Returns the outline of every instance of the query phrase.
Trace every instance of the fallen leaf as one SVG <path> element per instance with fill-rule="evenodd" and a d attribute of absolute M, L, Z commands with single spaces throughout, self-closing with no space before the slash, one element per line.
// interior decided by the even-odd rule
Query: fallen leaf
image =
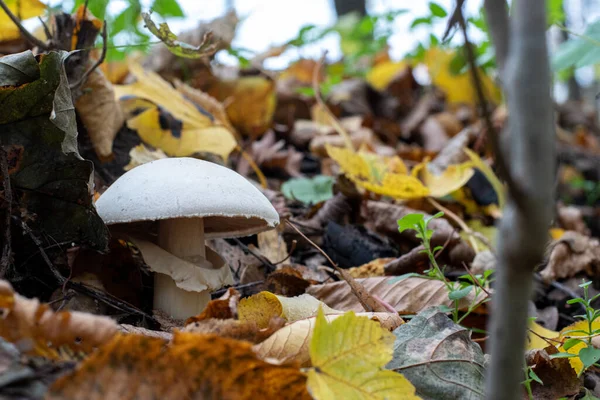
<path fill-rule="evenodd" d="M 384 276 L 384 266 L 395 258 L 377 258 L 372 261 L 362 265 L 358 267 L 355 267 L 348 269 L 348 273 L 355 278 L 359 278 L 380 277 Z"/>
<path fill-rule="evenodd" d="M 366 317 L 360 317 L 350 312 L 328 323 L 320 309 L 316 322 L 310 345 L 310 356 L 313 368 L 308 371 L 307 387 L 313 398 L 320 400 L 357 398 L 370 399 L 401 399 L 405 400 L 420 399 L 415 394 L 415 388 L 403 375 L 381 368 L 392 359 L 394 335 Z"/>
<path fill-rule="evenodd" d="M 255 138 L 264 134 L 271 125 L 276 105 L 275 83 L 271 80 L 260 76 L 241 77 L 236 81 L 228 103 L 226 107 L 227 115 L 234 126 L 245 135 Z"/>
<path fill-rule="evenodd" d="M 127 115 L 127 124 L 130 129 L 136 130 L 143 141 L 171 156 L 181 157 L 203 152 L 215 154 L 226 160 L 237 145 L 234 135 L 230 130 L 199 105 L 191 101 L 156 74 L 152 72 L 143 70 L 141 66 L 135 63 L 130 63 L 130 71 L 137 81 L 129 85 L 114 85 L 115 92 Z"/>
<path fill-rule="evenodd" d="M 191 333 L 176 333 L 169 344 L 164 340 L 137 335 L 116 335 L 113 340 L 104 346 L 83 362 L 74 372 L 59 379 L 52 386 L 46 398 L 52 400 L 89 399 L 110 399 L 153 398 L 166 400 L 185 399 L 282 399 L 310 399 L 306 386 L 306 377 L 295 366 L 276 366 L 258 359 L 251 349 L 251 344 L 213 335 L 199 335 Z"/>
<path fill-rule="evenodd" d="M 529 328 L 527 332 L 527 337 L 526 350 L 539 350 L 543 349 L 547 347 L 551 344 L 558 344 L 558 341 L 554 342 L 552 341 L 559 338 L 559 332 L 548 329 L 541 325 L 533 321 L 529 322 Z"/>
<path fill-rule="evenodd" d="M 6 281 L 0 281 L 0 336 L 8 341 L 14 343 L 22 353 L 53 359 L 59 359 L 69 354 L 89 353 L 96 348 L 108 342 L 117 332 L 117 325 L 111 318 L 79 312 L 53 312 L 47 304 L 42 304 L 36 299 L 28 299 L 15 293 L 11 285 Z"/>
<path fill-rule="evenodd" d="M 403 279 L 395 277 L 374 277 L 355 280 L 364 287 L 367 292 L 378 297 L 390 305 L 401 314 L 416 314 L 429 307 L 442 305 L 453 306 L 453 301 L 448 298 L 448 290 L 442 281 L 410 276 Z M 326 284 L 310 286 L 306 291 L 332 308 L 347 311 L 363 311 L 362 307 L 358 300 L 351 294 L 350 289 L 345 282 L 335 282 Z M 473 290 L 469 295 L 459 300 L 459 309 L 465 309 L 475 300 Z M 480 294 L 476 302 L 483 301 L 485 294 Z"/>
<path fill-rule="evenodd" d="M 416 388 L 416 392 L 422 399 L 433 400 L 450 398 L 461 399 L 484 399 L 484 376 L 485 370 L 483 353 L 479 345 L 471 340 L 469 330 L 453 323 L 446 315 L 432 307 L 422 312 L 408 322 L 395 330 L 396 340 L 394 344 L 394 356 L 386 368 L 402 373 Z"/>
<path fill-rule="evenodd" d="M 305 294 L 296 297 L 288 298 L 264 291 L 248 298 L 242 299 L 239 304 L 238 309 L 239 320 L 243 322 L 248 321 L 253 321 L 257 323 L 260 328 L 266 328 L 273 317 L 282 317 L 288 322 L 292 322 L 316 316 L 319 307 L 322 307 L 327 314 L 339 314 L 343 311 L 335 310 L 320 302 L 311 295 Z"/>
<path fill-rule="evenodd" d="M 425 186 L 429 189 L 429 194 L 430 196 L 439 198 L 448 195 L 464 186 L 471 178 L 474 173 L 472 162 L 467 162 L 460 164 L 449 165 L 441 174 L 433 174 L 428 167 L 428 160 L 426 159 L 422 163 L 414 167 L 413 171 L 415 170 L 420 171 L 420 177 Z"/>
<path fill-rule="evenodd" d="M 285 325 L 285 319 L 276 317 L 269 320 L 269 325 L 265 328 L 259 328 L 255 321 L 242 321 L 231 319 L 219 319 L 215 318 L 196 321 L 189 323 L 188 322 L 181 332 L 186 332 L 198 334 L 214 334 L 222 337 L 249 342 L 253 344 L 260 343 L 264 341 Z"/>
<path fill-rule="evenodd" d="M 329 176 L 319 175 L 311 178 L 296 178 L 285 181 L 281 187 L 282 193 L 289 199 L 298 200 L 306 204 L 316 204 L 329 199 L 333 196 L 333 190 L 334 178 Z"/>
<path fill-rule="evenodd" d="M 35 17 L 41 16 L 46 10 L 46 5 L 37 0 L 6 0 L 5 3 L 8 8 L 13 12 L 13 14 L 18 16 L 20 20 L 24 20 Z M 5 12 L 3 10 L 0 14 L 0 40 L 1 42 L 17 39 L 21 36 L 19 29 Z"/>
<path fill-rule="evenodd" d="M 152 150 L 142 143 L 132 148 L 129 153 L 130 160 L 128 164 L 123 168 L 126 172 L 136 167 L 149 162 L 168 157 L 162 150 Z"/>
<path fill-rule="evenodd" d="M 122 126 L 125 120 L 121 107 L 115 100 L 114 91 L 111 84 L 106 78 L 101 71 L 96 69 L 93 73 L 89 75 L 85 83 L 82 87 L 82 95 L 75 101 L 75 108 L 83 123 L 89 135 L 97 155 L 101 160 L 110 158 L 114 139 Z"/>
<path fill-rule="evenodd" d="M 533 398 L 537 400 L 552 400 L 560 398 L 567 398 L 576 397 L 580 390 L 582 383 L 570 365 L 568 360 L 564 358 L 551 358 L 550 356 L 559 352 L 554 346 L 549 346 L 543 349 L 533 350 L 526 353 L 526 364 L 531 367 L 536 375 L 543 383 L 542 385 L 535 381 L 531 381 L 531 386 Z"/>
<path fill-rule="evenodd" d="M 279 263 L 288 257 L 287 244 L 277 229 L 274 229 L 258 233 L 257 236 L 258 248 L 261 254 L 267 258 L 271 262 L 275 264 Z"/>
<path fill-rule="evenodd" d="M 288 266 L 283 266 L 270 274 L 267 278 L 265 285 L 268 291 L 272 293 L 288 297 L 299 296 L 305 293 L 306 288 L 310 286 L 311 282 L 304 278 L 298 267 Z"/>
<path fill-rule="evenodd" d="M 267 168 L 282 171 L 293 177 L 302 176 L 300 169 L 301 160 L 304 158 L 303 154 L 297 151 L 292 145 L 285 149 L 285 140 L 277 140 L 273 131 L 269 131 L 259 140 L 254 140 L 248 153 L 250 157 L 260 168 Z M 248 176 L 251 169 L 250 163 L 245 158 L 241 158 L 238 163 L 237 172 L 244 176 Z"/>
<path fill-rule="evenodd" d="M 287 325 L 280 329 L 263 342 L 257 344 L 252 348 L 264 359 L 274 359 L 284 362 L 297 362 L 306 367 L 311 365 L 309 352 L 309 348 L 316 320 L 316 316 L 311 318 L 303 319 Z M 397 314 L 378 312 L 374 313 L 370 312 L 366 313 L 356 313 L 357 316 L 364 316 L 379 323 L 381 327 L 390 331 L 398 327 L 403 321 Z M 344 313 L 325 315 L 325 319 L 330 322 L 340 317 Z"/>
<path fill-rule="evenodd" d="M 559 279 L 571 277 L 582 271 L 586 271 L 590 277 L 594 275 L 594 265 L 600 264 L 600 240 L 588 237 L 576 232 L 570 231 L 566 231 L 560 239 L 552 244 L 550 254 L 547 265 L 540 273 L 545 282 L 550 282 Z"/>
<path fill-rule="evenodd" d="M 383 62 L 376 65 L 370 69 L 366 76 L 366 81 L 377 90 L 382 91 L 386 89 L 393 81 L 410 70 L 409 64 L 403 61 L 394 62 L 390 61 Z"/>
<path fill-rule="evenodd" d="M 584 332 L 588 332 L 590 328 L 586 320 L 580 320 L 562 329 L 559 336 L 556 340 L 559 342 L 563 343 L 570 338 L 575 338 L 588 335 Z M 582 341 L 582 342 L 576 344 L 565 350 L 564 345 L 557 346 L 559 351 L 576 355 L 576 357 L 572 357 L 568 359 L 575 372 L 579 375 L 584 368 L 584 366 L 579 355 L 581 350 L 589 346 Z M 596 336 L 592 338 L 592 349 L 597 349 L 600 345 L 600 338 Z M 592 324 L 591 329 L 593 331 L 600 329 L 600 321 L 596 319 Z"/>

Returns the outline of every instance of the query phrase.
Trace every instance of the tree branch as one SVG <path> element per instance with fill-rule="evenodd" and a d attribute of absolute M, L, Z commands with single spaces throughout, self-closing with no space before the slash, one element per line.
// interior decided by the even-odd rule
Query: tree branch
<path fill-rule="evenodd" d="M 0 6 L 12 21 L 17 27 L 26 40 L 27 40 L 35 46 L 43 50 L 48 50 L 48 46 L 43 42 L 38 39 L 29 32 L 21 23 L 19 18 L 15 15 L 12 12 L 3 0 L 0 0 Z"/>
<path fill-rule="evenodd" d="M 505 87 L 508 107 L 508 132 L 510 136 L 510 159 L 511 175 L 521 183 L 525 191 L 523 204 L 516 204 L 514 189 L 509 186 L 509 200 L 499 227 L 498 254 L 498 265 L 490 328 L 490 347 L 492 356 L 486 384 L 486 399 L 497 400 L 507 400 L 521 397 L 522 369 L 526 334 L 528 302 L 531 295 L 533 270 L 543 259 L 544 251 L 548 238 L 548 227 L 552 217 L 553 181 L 555 158 L 555 137 L 551 94 L 550 71 L 546 41 L 546 11 L 545 0 L 513 0 L 510 32 L 508 46 L 501 45 L 499 53 L 508 50 L 501 73 Z M 505 10 L 497 7 L 494 12 L 488 11 L 488 21 L 504 18 Z M 499 37 L 504 38 L 507 32 L 499 32 L 497 23 L 494 30 L 497 42 Z M 487 6 L 500 3 L 486 0 Z"/>

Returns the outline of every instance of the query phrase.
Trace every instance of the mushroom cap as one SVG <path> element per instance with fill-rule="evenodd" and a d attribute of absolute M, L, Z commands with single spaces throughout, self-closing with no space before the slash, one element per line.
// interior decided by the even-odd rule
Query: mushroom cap
<path fill-rule="evenodd" d="M 279 215 L 267 198 L 251 183 L 242 176 L 228 168 L 213 163 L 191 158 L 183 157 L 161 159 L 147 163 L 130 170 L 113 183 L 100 197 L 95 204 L 98 213 L 107 225 L 145 221 L 153 221 L 176 218 L 187 218 L 200 217 L 204 219 L 205 238 L 222 238 L 246 236 L 270 229 L 279 223 Z"/>

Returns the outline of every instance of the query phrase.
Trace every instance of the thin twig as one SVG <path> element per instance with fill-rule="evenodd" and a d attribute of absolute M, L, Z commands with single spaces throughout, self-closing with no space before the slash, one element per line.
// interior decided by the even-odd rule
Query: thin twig
<path fill-rule="evenodd" d="M 254 256 L 257 259 L 266 267 L 267 273 L 269 273 L 273 272 L 277 269 L 276 267 L 272 262 L 262 255 L 255 252 L 247 246 L 237 238 L 233 238 L 234 241 L 247 252 Z"/>
<path fill-rule="evenodd" d="M 4 0 L 0 0 L 0 6 L 12 21 L 17 27 L 26 40 L 33 44 L 35 46 L 42 50 L 48 50 L 48 46 L 43 42 L 38 39 L 29 32 L 21 23 L 19 18 L 13 14 L 9 7 L 5 4 Z"/>
<path fill-rule="evenodd" d="M 481 285 L 479 281 L 472 273 L 468 266 L 467 266 L 465 262 L 462 262 L 462 264 L 465 269 L 475 284 L 486 293 L 489 298 L 491 295 L 487 289 Z"/>
<path fill-rule="evenodd" d="M 295 250 L 297 245 L 297 241 L 293 239 L 291 248 L 286 257 L 280 261 L 273 263 L 275 265 L 281 264 L 290 258 Z"/>
<path fill-rule="evenodd" d="M 8 156 L 5 150 L 0 146 L 0 172 L 3 178 L 3 185 L 4 201 L 6 204 L 4 224 L 6 229 L 3 233 L 3 239 L 4 243 L 2 247 L 2 251 L 0 259 L 0 278 L 4 278 L 9 270 L 11 253 L 12 251 L 11 247 L 12 243 L 11 230 L 12 198 L 12 191 L 8 167 Z"/>
<path fill-rule="evenodd" d="M 322 99 L 321 94 L 319 83 L 319 74 L 323 66 L 326 57 L 327 51 L 325 51 L 322 56 L 317 63 L 313 71 L 312 82 L 313 89 L 315 98 L 320 108 L 326 113 L 330 120 L 334 128 L 338 133 L 343 138 L 348 149 L 354 152 L 354 148 L 351 139 L 350 135 L 348 132 L 341 124 Z"/>
<path fill-rule="evenodd" d="M 38 16 L 38 19 L 40 23 L 41 23 L 44 30 L 44 32 L 47 38 L 47 40 L 51 40 L 53 37 L 51 33 L 49 28 L 46 23 L 42 18 Z"/>
<path fill-rule="evenodd" d="M 317 250 L 325 257 L 334 268 L 334 269 L 338 270 L 339 268 L 337 264 L 328 256 L 324 250 L 305 235 L 291 222 L 288 220 L 286 220 L 286 223 L 299 234 Z"/>
<path fill-rule="evenodd" d="M 83 74 L 79 80 L 74 83 L 70 84 L 70 89 L 73 90 L 79 87 L 84 84 L 87 79 L 103 62 L 106 56 L 107 52 L 107 30 L 106 21 L 104 21 L 101 34 L 103 41 L 102 51 L 100 56 L 98 60 Z"/>
<path fill-rule="evenodd" d="M 211 293 L 211 299 L 215 299 L 221 296 L 227 292 L 230 288 L 232 288 L 238 291 L 246 289 L 263 284 L 265 283 L 262 279 L 261 281 L 257 281 L 249 283 L 232 286 L 225 288 L 220 289 Z"/>
<path fill-rule="evenodd" d="M 511 196 L 517 205 L 522 208 L 526 199 L 526 194 L 521 184 L 515 180 L 511 171 L 505 159 L 504 154 L 501 150 L 499 135 L 494 128 L 483 88 L 476 63 L 474 53 L 471 42 L 469 41 L 466 24 L 464 18 L 460 9 L 458 9 L 458 23 L 463 34 L 466 57 L 472 81 L 480 106 L 480 112 L 485 124 L 490 147 L 495 157 L 496 165 L 502 177 L 506 180 Z"/>

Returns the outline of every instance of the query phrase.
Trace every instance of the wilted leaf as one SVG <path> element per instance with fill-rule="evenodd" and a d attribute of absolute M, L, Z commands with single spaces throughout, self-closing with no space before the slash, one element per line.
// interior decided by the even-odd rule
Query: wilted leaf
<path fill-rule="evenodd" d="M 231 319 L 222 319 L 213 318 L 192 322 L 187 324 L 182 331 L 198 334 L 215 334 L 219 336 L 249 342 L 253 344 L 262 342 L 279 330 L 285 325 L 285 320 L 281 318 L 272 318 L 268 326 L 262 329 L 253 321 L 242 321 Z"/>
<path fill-rule="evenodd" d="M 101 159 L 108 159 L 112 154 L 112 147 L 114 139 L 116 135 L 122 126 L 125 120 L 121 107 L 115 99 L 114 92 L 111 84 L 106 78 L 101 71 L 96 69 L 93 73 L 89 75 L 85 83 L 82 88 L 82 95 L 75 101 L 75 107 L 89 135 L 97 155 Z"/>
<path fill-rule="evenodd" d="M 204 152 L 216 154 L 226 160 L 237 144 L 233 134 L 224 123 L 218 120 L 200 105 L 191 101 L 156 74 L 152 72 L 143 70 L 138 64 L 132 63 L 129 70 L 137 80 L 134 84 L 114 86 L 115 92 L 128 116 L 127 124 L 129 128 L 136 130 L 143 141 L 154 147 L 162 150 L 170 156 L 188 156 L 198 152 Z"/>
<path fill-rule="evenodd" d="M 281 188 L 282 193 L 289 199 L 295 199 L 307 204 L 315 204 L 327 200 L 333 196 L 333 190 L 334 178 L 329 176 L 319 175 L 312 178 L 296 178 L 286 181 Z"/>
<path fill-rule="evenodd" d="M 301 176 L 300 165 L 304 155 L 298 151 L 292 146 L 285 147 L 285 140 L 277 140 L 273 131 L 269 131 L 259 140 L 254 140 L 248 153 L 250 157 L 260 168 L 283 171 L 289 175 L 295 177 Z M 241 175 L 246 176 L 250 173 L 251 169 L 250 162 L 245 158 L 241 158 L 236 169 Z"/>
<path fill-rule="evenodd" d="M 6 0 L 5 3 L 12 12 L 22 20 L 40 16 L 46 11 L 46 5 L 37 0 Z M 0 41 L 8 41 L 14 39 L 18 39 L 21 35 L 19 29 L 4 11 L 0 11 Z"/>
<path fill-rule="evenodd" d="M 441 305 L 452 306 L 454 302 L 448 298 L 448 292 L 443 282 L 419 277 L 409 277 L 399 280 L 395 277 L 374 277 L 370 278 L 360 279 L 355 280 L 363 285 L 367 292 L 380 298 L 402 314 L 415 314 L 431 306 L 437 306 Z M 308 288 L 307 292 L 333 308 L 346 311 L 361 311 L 363 308 L 355 297 L 351 295 L 349 287 L 343 282 L 335 282 L 319 285 L 314 285 Z M 459 301 L 459 308 L 466 309 L 474 300 L 474 291 Z M 485 298 L 485 294 L 480 294 L 477 303 Z"/>
<path fill-rule="evenodd" d="M 296 297 L 289 298 L 273 294 L 269 292 L 264 291 L 250 297 L 241 300 L 238 307 L 239 321 L 254 321 L 262 328 L 266 328 L 273 317 L 283 317 L 287 322 L 292 322 L 316 316 L 319 307 L 322 307 L 327 314 L 338 314 L 343 312 L 341 311 L 332 309 L 327 306 L 308 294 L 304 294 Z"/>
<path fill-rule="evenodd" d="M 141 12 L 141 14 L 146 26 L 157 38 L 161 40 L 172 53 L 179 57 L 192 58 L 199 58 L 212 55 L 217 49 L 216 44 L 210 42 L 210 36 L 205 34 L 200 45 L 196 46 L 177 40 L 177 36 L 171 31 L 167 23 L 161 23 L 158 28 L 150 17 L 150 13 Z"/>
<path fill-rule="evenodd" d="M 19 219 L 26 218 L 29 228 L 44 240 L 41 245 L 53 247 L 56 243 L 70 243 L 87 245 L 94 249 L 105 250 L 108 244 L 108 230 L 96 212 L 92 203 L 93 187 L 90 183 L 93 172 L 93 164 L 81 158 L 77 150 L 77 134 L 75 116 L 67 79 L 64 71 L 63 62 L 68 52 L 51 52 L 39 56 L 39 64 L 28 51 L 12 56 L 11 64 L 22 66 L 24 75 L 35 79 L 14 87 L 14 79 L 0 75 L 0 143 L 8 154 L 11 184 L 16 196 L 12 199 L 19 204 L 13 210 Z M 38 246 L 34 245 L 22 251 L 28 256 L 38 251 Z M 23 57 L 19 62 L 16 57 Z M 38 70 L 37 75 L 31 71 Z"/>
<path fill-rule="evenodd" d="M 453 104 L 464 103 L 475 106 L 477 103 L 477 97 L 468 71 L 453 76 L 450 65 L 456 54 L 437 47 L 434 47 L 426 51 L 424 58 L 424 62 L 428 69 L 433 84 L 443 90 L 446 94 L 448 103 Z M 501 99 L 501 93 L 499 89 L 489 77 L 481 70 L 478 71 L 486 97 L 492 102 L 499 103 Z"/>
<path fill-rule="evenodd" d="M 136 167 L 149 162 L 168 157 L 162 150 L 152 150 L 147 147 L 142 143 L 132 148 L 129 153 L 130 159 L 130 163 L 123 168 L 126 172 Z"/>
<path fill-rule="evenodd" d="M 568 360 L 564 358 L 551 358 L 551 355 L 555 354 L 559 351 L 553 346 L 548 346 L 543 349 L 529 351 L 526 355 L 526 361 L 527 365 L 532 367 L 533 371 L 536 375 L 543 383 L 542 385 L 535 381 L 531 382 L 531 387 L 534 399 L 545 400 L 575 397 L 579 392 L 582 384 L 575 372 L 571 367 Z"/>
<path fill-rule="evenodd" d="M 394 260 L 394 258 L 377 258 L 370 262 L 362 265 L 358 267 L 349 268 L 348 273 L 355 278 L 381 277 L 385 275 L 384 270 L 384 266 L 388 263 Z"/>
<path fill-rule="evenodd" d="M 543 279 L 548 282 L 561 278 L 566 278 L 571 277 L 582 271 L 587 271 L 590 276 L 594 275 L 593 265 L 600 263 L 600 240 L 588 237 L 576 232 L 570 231 L 566 231 L 559 240 L 553 243 L 547 265 L 540 273 Z"/>
<path fill-rule="evenodd" d="M 241 132 L 246 135 L 252 137 L 256 137 L 264 134 L 271 125 L 276 103 L 275 83 L 272 80 L 259 76 L 240 77 L 235 83 L 226 110 L 228 116 L 233 125 Z"/>
<path fill-rule="evenodd" d="M 109 318 L 78 312 L 53 312 L 47 304 L 42 304 L 36 299 L 27 299 L 14 292 L 10 284 L 5 281 L 0 281 L 0 336 L 16 345 L 24 353 L 54 359 L 60 358 L 65 354 L 70 355 L 90 352 L 99 346 L 109 341 L 117 332 L 117 324 Z"/>
<path fill-rule="evenodd" d="M 474 173 L 472 162 L 467 162 L 460 164 L 449 165 L 441 174 L 435 174 L 430 171 L 427 165 L 429 160 L 425 160 L 424 162 L 416 166 L 413 171 L 415 170 L 420 171 L 420 177 L 425 186 L 429 189 L 429 195 L 433 197 L 443 197 L 457 190 L 465 185 L 470 180 Z"/>
<path fill-rule="evenodd" d="M 298 362 L 303 366 L 310 366 L 309 346 L 315 325 L 316 317 L 303 319 L 287 325 L 276 332 L 263 342 L 258 344 L 253 347 L 256 352 L 263 358 L 269 358 L 276 359 L 283 362 L 292 361 Z M 356 313 L 357 316 L 363 316 L 379 323 L 381 327 L 390 331 L 396 328 L 403 323 L 402 319 L 396 314 L 380 312 L 372 313 L 363 313 Z M 332 314 L 330 315 L 325 315 L 325 319 L 330 322 L 344 314 Z"/>
<path fill-rule="evenodd" d="M 296 367 L 272 365 L 258 359 L 251 349 L 250 344 L 212 335 L 200 335 L 189 333 L 176 333 L 171 343 L 159 339 L 136 335 L 119 335 L 83 362 L 75 372 L 55 381 L 46 399 L 53 400 L 85 399 L 90 400 L 110 399 L 121 400 L 136 398 L 152 398 L 165 400 L 200 399 L 310 399 L 306 387 L 306 377 Z"/>
<path fill-rule="evenodd" d="M 319 400 L 340 399 L 417 399 L 414 386 L 400 374 L 381 368 L 392 359 L 394 335 L 384 329 L 378 324 L 364 317 L 358 317 L 352 311 L 328 323 L 325 318 L 323 312 L 319 311 L 310 347 L 310 356 L 313 367 L 308 373 L 308 390 L 314 398 Z"/>
<path fill-rule="evenodd" d="M 359 186 L 375 193 L 401 199 L 421 198 L 428 195 L 429 191 L 416 177 L 406 174 L 406 168 L 399 158 L 395 157 L 388 160 L 366 153 L 356 153 L 347 149 L 326 145 L 327 151 L 330 157 L 336 161 L 346 176 Z M 402 172 L 396 172 L 390 168 L 390 163 Z"/>
<path fill-rule="evenodd" d="M 484 399 L 484 358 L 483 353 L 479 345 L 471 340 L 469 330 L 453 323 L 448 317 L 433 307 L 422 312 L 410 321 L 395 330 L 396 340 L 394 346 L 394 359 L 385 367 L 403 374 L 417 389 L 416 393 L 424 399 L 436 400 L 444 398 L 467 399 Z"/>

